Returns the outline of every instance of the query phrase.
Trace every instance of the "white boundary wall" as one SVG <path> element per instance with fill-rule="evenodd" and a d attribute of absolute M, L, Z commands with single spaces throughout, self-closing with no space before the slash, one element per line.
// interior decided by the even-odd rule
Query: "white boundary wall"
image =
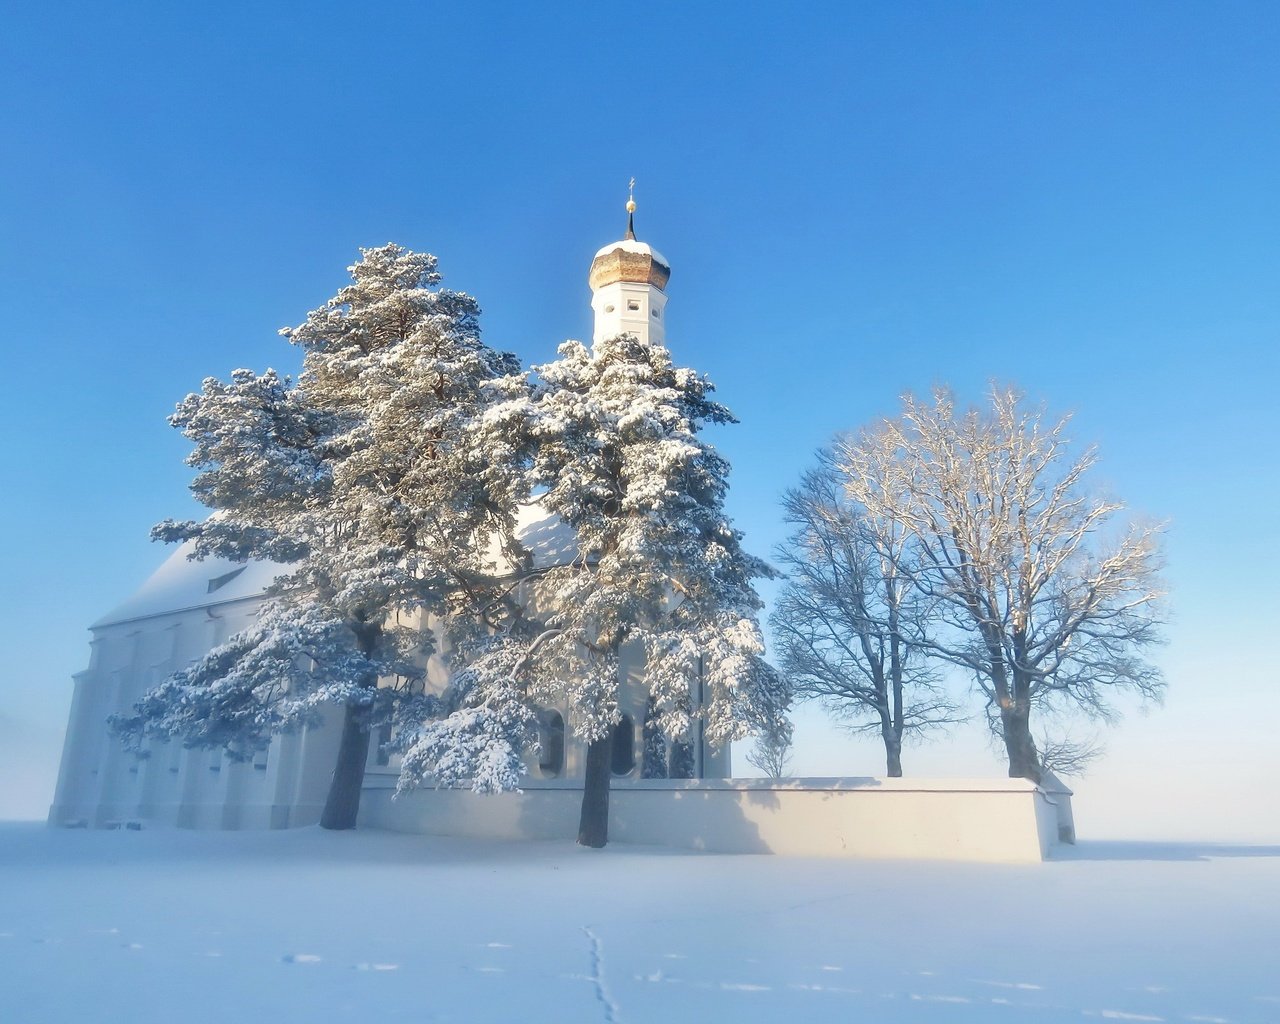
<path fill-rule="evenodd" d="M 715 852 L 863 858 L 905 858 L 1038 863 L 1061 841 L 1074 841 L 1069 789 L 1052 783 L 1043 788 L 1021 779 L 944 780 L 843 778 L 780 780 L 651 780 L 615 783 L 611 792 L 610 839 L 615 842 L 652 844 Z M 576 836 L 582 789 L 571 782 L 529 781 L 522 792 L 487 796 L 456 789 L 414 791 L 393 799 L 394 776 L 370 775 L 362 798 L 361 825 L 413 833 L 506 839 L 567 839 Z"/>

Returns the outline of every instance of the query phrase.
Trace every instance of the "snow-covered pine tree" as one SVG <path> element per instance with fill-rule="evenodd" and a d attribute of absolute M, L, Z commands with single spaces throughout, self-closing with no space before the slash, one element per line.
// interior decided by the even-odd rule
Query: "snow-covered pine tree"
<path fill-rule="evenodd" d="M 694 777 L 696 769 L 696 763 L 691 742 L 676 740 L 671 745 L 671 750 L 669 760 L 669 777 L 675 779 L 690 779 Z"/>
<path fill-rule="evenodd" d="M 729 466 L 698 433 L 705 424 L 733 422 L 730 412 L 707 397 L 713 385 L 692 370 L 674 367 L 666 348 L 626 335 L 588 346 L 572 341 L 561 345 L 558 360 L 535 368 L 538 383 L 530 397 L 512 399 L 486 416 L 486 428 L 510 445 L 521 434 L 529 445 L 529 483 L 540 492 L 538 501 L 577 532 L 577 558 L 529 576 L 523 616 L 467 669 L 470 685 L 485 698 L 473 701 L 463 724 L 472 756 L 458 757 L 459 743 L 442 741 L 451 719 L 428 724 L 405 759 L 401 786 L 478 778 L 493 761 L 503 762 L 518 739 L 519 719 L 501 699 L 503 694 L 532 704 L 567 708 L 571 728 L 589 744 L 579 842 L 594 847 L 606 845 L 612 735 L 620 716 L 619 656 L 624 644 L 643 649 L 656 727 L 678 741 L 690 738 L 695 693 L 701 693 L 706 739 L 719 745 L 758 731 L 785 729 L 790 689 L 764 660 L 755 579 L 773 575 L 766 563 L 745 553 L 723 507 Z M 447 765 L 430 755 L 432 751 L 450 751 Z"/>
<path fill-rule="evenodd" d="M 648 779 L 663 779 L 668 777 L 668 765 L 667 742 L 658 722 L 657 705 L 655 700 L 651 695 L 647 702 L 642 731 L 642 777 Z"/>
<path fill-rule="evenodd" d="M 273 733 L 313 720 L 322 706 L 343 707 L 343 736 L 321 823 L 325 828 L 354 828 L 372 724 L 392 716 L 421 717 L 437 709 L 417 685 L 433 638 L 411 622 L 418 609 L 443 617 L 473 609 L 487 586 L 487 556 L 494 542 L 508 544 L 522 481 L 511 453 L 479 446 L 473 426 L 487 406 L 521 387 L 516 358 L 489 348 L 479 339 L 477 303 L 467 295 L 440 288 L 436 257 L 391 244 L 365 251 L 350 271 L 354 282 L 283 336 L 304 350 L 303 371 L 296 383 L 275 374 L 236 370 L 228 384 L 212 378 L 180 404 L 170 422 L 196 444 L 187 462 L 199 470 L 191 490 L 214 513 L 204 521 L 165 521 L 152 532 L 160 540 L 193 542 L 193 557 L 271 560 L 281 567 L 257 622 L 148 694 L 113 726 L 137 750 L 152 736 L 216 749 L 242 760 L 267 744 Z"/>

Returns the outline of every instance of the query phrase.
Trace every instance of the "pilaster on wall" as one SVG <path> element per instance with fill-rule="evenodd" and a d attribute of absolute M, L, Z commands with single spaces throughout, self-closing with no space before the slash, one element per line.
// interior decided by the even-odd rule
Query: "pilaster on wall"
<path fill-rule="evenodd" d="M 94 740 L 89 731 L 96 677 L 96 673 L 92 667 L 73 676 L 73 691 L 66 735 L 62 752 L 54 800 L 48 815 L 48 824 L 56 826 L 78 823 L 87 823 L 91 815 L 89 794 L 91 777 L 86 751 Z"/>

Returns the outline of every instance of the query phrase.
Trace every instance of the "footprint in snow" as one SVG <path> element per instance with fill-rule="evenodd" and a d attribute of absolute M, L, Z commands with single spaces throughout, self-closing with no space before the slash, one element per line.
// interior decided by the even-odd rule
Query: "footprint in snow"
<path fill-rule="evenodd" d="M 1021 982 L 1010 982 L 987 980 L 981 980 L 975 979 L 976 983 L 1000 988 L 1021 990 L 1022 991 L 1043 991 L 1042 986 L 1037 984 Z"/>
<path fill-rule="evenodd" d="M 281 958 L 283 963 L 304 964 L 308 964 L 321 962 L 322 958 L 317 955 L 302 953 L 288 954 Z"/>
<path fill-rule="evenodd" d="M 839 986 L 822 985 L 801 983 L 790 983 L 787 987 L 792 990 L 797 991 L 820 992 L 838 994 L 861 994 L 861 989 Z"/>

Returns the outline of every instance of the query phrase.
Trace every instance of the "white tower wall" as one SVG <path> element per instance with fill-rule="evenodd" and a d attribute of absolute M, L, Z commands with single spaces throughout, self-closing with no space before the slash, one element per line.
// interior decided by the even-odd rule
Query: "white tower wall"
<path fill-rule="evenodd" d="M 623 281 L 616 281 L 593 290 L 592 305 L 594 313 L 594 343 L 626 333 L 635 335 L 643 342 L 661 345 L 665 344 L 665 306 L 668 298 L 663 291 L 651 284 Z"/>

